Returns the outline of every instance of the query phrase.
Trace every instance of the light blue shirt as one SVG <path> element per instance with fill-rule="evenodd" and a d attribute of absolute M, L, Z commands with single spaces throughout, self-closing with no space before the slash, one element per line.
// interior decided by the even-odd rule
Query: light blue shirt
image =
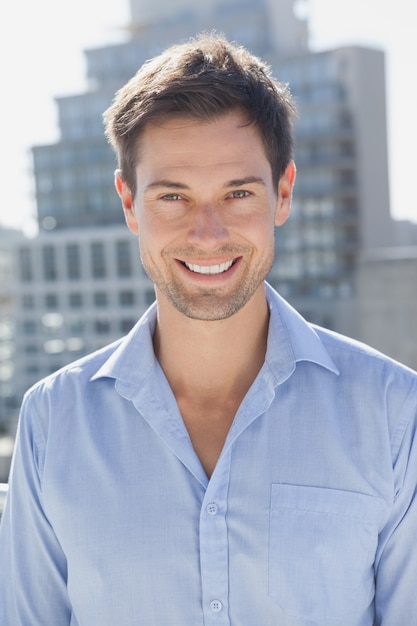
<path fill-rule="evenodd" d="M 127 337 L 41 381 L 27 393 L 23 404 L 7 502 L 0 533 L 0 625 L 7 626 L 409 626 L 417 623 L 417 443 L 416 430 L 417 374 L 362 345 L 308 324 L 267 285 L 271 315 L 266 361 L 237 413 L 213 475 L 209 481 L 193 449 L 170 388 L 154 355 L 151 341 L 157 312 L 153 305 Z"/>

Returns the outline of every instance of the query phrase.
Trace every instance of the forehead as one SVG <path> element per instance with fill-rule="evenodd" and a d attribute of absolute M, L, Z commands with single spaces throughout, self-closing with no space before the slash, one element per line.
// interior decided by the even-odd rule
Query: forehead
<path fill-rule="evenodd" d="M 240 111 L 234 111 L 208 121 L 189 117 L 179 116 L 148 123 L 140 138 L 138 146 L 138 164 L 142 167 L 148 163 L 172 165 L 210 165 L 214 163 L 241 161 L 266 160 L 264 145 L 259 131 L 256 125 L 248 122 L 247 115 Z"/>

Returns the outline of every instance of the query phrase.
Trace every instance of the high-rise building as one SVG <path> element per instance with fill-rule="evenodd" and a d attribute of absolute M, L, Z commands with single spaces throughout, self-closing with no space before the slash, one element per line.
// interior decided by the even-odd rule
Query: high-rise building
<path fill-rule="evenodd" d="M 394 237 L 393 222 L 390 217 L 385 102 L 384 57 L 380 51 L 357 47 L 348 47 L 314 54 L 304 53 L 275 60 L 273 66 L 277 76 L 288 83 L 299 105 L 299 116 L 296 128 L 296 160 L 298 172 L 294 193 L 292 216 L 285 226 L 277 232 L 277 256 L 271 279 L 283 294 L 308 318 L 321 324 L 355 336 L 357 329 L 354 305 L 356 273 L 359 257 L 363 251 L 391 245 Z"/>
<path fill-rule="evenodd" d="M 90 87 L 86 93 L 56 98 L 61 139 L 54 144 L 33 147 L 33 154 L 37 210 L 40 228 L 46 230 L 122 223 L 122 217 L 113 184 L 113 172 L 115 168 L 115 158 L 103 135 L 102 113 L 109 106 L 115 91 L 131 77 L 145 60 L 161 51 L 170 44 L 187 39 L 200 31 L 216 29 L 247 46 L 254 52 L 263 56 L 281 54 L 287 49 L 292 52 L 306 50 L 307 30 L 305 21 L 296 18 L 292 10 L 294 0 L 282 0 L 278 3 L 261 0 L 226 0 L 222 3 L 211 0 L 200 5 L 190 0 L 176 0 L 172 3 L 131 0 L 132 21 L 130 27 L 131 36 L 126 43 L 86 51 L 87 76 Z"/>
<path fill-rule="evenodd" d="M 15 412 L 20 398 L 17 392 L 15 362 L 17 352 L 16 337 L 15 301 L 13 295 L 14 273 L 14 252 L 24 240 L 22 232 L 9 228 L 2 228 L 0 232 L 0 434 L 10 415 Z"/>
<path fill-rule="evenodd" d="M 352 335 L 356 334 L 356 268 L 362 251 L 391 244 L 392 230 L 389 205 L 383 52 L 354 46 L 313 54 L 308 48 L 308 23 L 294 12 L 296 0 L 208 0 L 203 4 L 190 0 L 131 0 L 131 21 L 126 42 L 86 51 L 88 90 L 84 93 L 57 98 L 60 139 L 54 144 L 33 147 L 35 183 L 40 235 L 16 247 L 15 294 L 17 334 L 16 372 L 21 391 L 47 373 L 82 354 L 103 345 L 127 331 L 154 296 L 151 286 L 141 269 L 135 241 L 124 226 L 120 203 L 113 186 L 114 156 L 103 135 L 102 113 L 109 105 L 115 91 L 131 77 L 145 60 L 172 44 L 211 29 L 220 30 L 269 62 L 276 77 L 289 83 L 300 111 L 296 127 L 296 160 L 298 172 L 294 195 L 293 214 L 288 223 L 277 232 L 277 259 L 268 279 L 309 319 Z"/>

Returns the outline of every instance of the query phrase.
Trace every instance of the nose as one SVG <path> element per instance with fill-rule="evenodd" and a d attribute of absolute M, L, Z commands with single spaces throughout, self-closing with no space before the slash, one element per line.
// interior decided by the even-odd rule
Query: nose
<path fill-rule="evenodd" d="M 202 247 L 213 248 L 226 241 L 229 235 L 227 227 L 225 223 L 223 212 L 217 206 L 211 205 L 199 206 L 195 211 L 193 217 L 193 223 L 190 229 L 188 238 L 190 243 Z"/>

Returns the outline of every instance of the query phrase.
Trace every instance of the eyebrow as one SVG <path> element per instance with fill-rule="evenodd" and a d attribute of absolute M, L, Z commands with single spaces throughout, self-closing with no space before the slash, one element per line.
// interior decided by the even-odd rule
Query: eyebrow
<path fill-rule="evenodd" d="M 254 184 L 252 183 L 259 184 L 265 186 L 265 182 L 261 177 L 253 176 L 249 176 L 242 178 L 238 179 L 234 179 L 224 184 L 224 187 L 228 188 L 229 187 L 239 187 L 244 186 L 248 184 Z"/>
<path fill-rule="evenodd" d="M 260 177 L 250 175 L 243 178 L 233 179 L 224 183 L 223 187 L 226 188 L 236 187 L 240 187 L 244 186 L 248 184 L 259 184 L 265 186 L 265 181 Z M 163 180 L 158 180 L 151 183 L 146 187 L 147 190 L 151 189 L 160 188 L 162 187 L 167 188 L 181 190 L 185 190 L 189 189 L 189 186 L 185 184 L 179 182 L 175 182 L 167 179 L 161 179 Z"/>
<path fill-rule="evenodd" d="M 186 185 L 181 183 L 163 179 L 162 180 L 158 180 L 151 183 L 146 187 L 147 191 L 149 189 L 160 188 L 160 187 L 176 189 L 186 189 L 190 188 Z"/>

